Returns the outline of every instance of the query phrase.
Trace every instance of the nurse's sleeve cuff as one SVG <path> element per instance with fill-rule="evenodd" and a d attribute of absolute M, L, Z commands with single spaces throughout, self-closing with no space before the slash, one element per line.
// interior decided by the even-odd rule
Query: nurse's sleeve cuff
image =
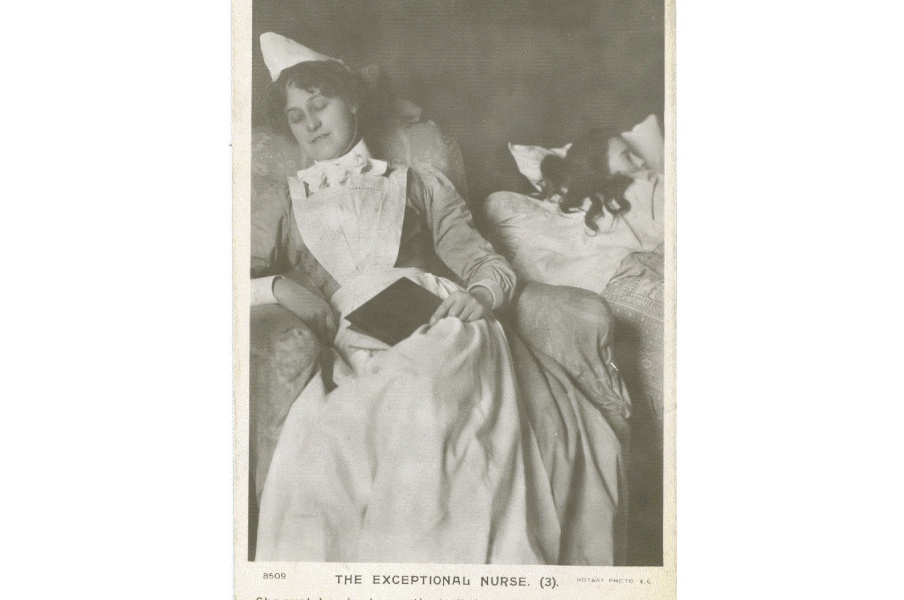
<path fill-rule="evenodd" d="M 283 279 L 281 275 L 271 276 L 253 279 L 251 281 L 251 298 L 250 303 L 252 306 L 264 304 L 274 304 L 279 303 L 273 292 L 274 283 L 279 279 Z"/>
<path fill-rule="evenodd" d="M 467 290 L 470 292 L 472 290 L 476 287 L 482 287 L 488 290 L 493 298 L 492 309 L 495 310 L 501 307 L 502 303 L 502 298 L 504 298 L 501 286 L 497 282 L 490 280 L 481 280 L 468 286 Z"/>

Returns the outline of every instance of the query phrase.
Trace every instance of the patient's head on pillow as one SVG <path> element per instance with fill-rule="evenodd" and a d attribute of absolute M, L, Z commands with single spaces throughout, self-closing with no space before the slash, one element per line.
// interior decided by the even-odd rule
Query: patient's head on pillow
<path fill-rule="evenodd" d="M 298 142 L 303 152 L 315 160 L 326 160 L 338 157 L 348 152 L 363 133 L 364 119 L 360 119 L 362 103 L 364 99 L 365 85 L 360 77 L 339 61 L 304 61 L 283 70 L 267 91 L 267 106 L 272 123 L 278 130 L 291 134 Z"/>
<path fill-rule="evenodd" d="M 551 184 L 549 188 L 563 194 L 560 204 L 561 209 L 566 212 L 578 211 L 588 198 L 591 203 L 585 217 L 585 224 L 594 231 L 599 230 L 596 221 L 606 211 L 614 215 L 629 211 L 631 206 L 623 194 L 633 180 L 629 175 L 646 167 L 643 161 L 632 152 L 620 134 L 600 129 L 593 129 L 573 143 L 564 159 L 555 155 L 546 156 L 541 163 L 541 171 L 545 180 Z"/>

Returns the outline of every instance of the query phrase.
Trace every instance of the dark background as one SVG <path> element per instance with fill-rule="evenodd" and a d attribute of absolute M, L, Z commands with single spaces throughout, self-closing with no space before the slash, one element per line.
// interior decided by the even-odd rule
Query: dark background
<path fill-rule="evenodd" d="M 257 41 L 260 34 L 272 30 L 357 68 L 376 62 L 390 78 L 398 95 L 415 101 L 445 132 L 457 139 L 463 151 L 471 203 L 479 202 L 493 191 L 524 186 L 505 145 L 509 142 L 561 147 L 594 125 L 628 129 L 652 112 L 662 118 L 664 99 L 664 37 L 662 0 L 353 0 L 255 0 L 253 11 L 253 123 L 264 123 L 262 96 L 269 79 Z"/>

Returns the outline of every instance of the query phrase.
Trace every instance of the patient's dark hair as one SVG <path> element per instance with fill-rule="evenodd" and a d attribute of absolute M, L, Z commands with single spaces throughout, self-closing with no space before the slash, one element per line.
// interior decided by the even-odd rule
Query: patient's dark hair
<path fill-rule="evenodd" d="M 287 97 L 287 90 L 291 87 L 310 92 L 316 90 L 328 97 L 339 97 L 348 102 L 358 106 L 359 132 L 365 133 L 374 117 L 367 86 L 361 76 L 337 61 L 310 61 L 297 64 L 282 71 L 276 81 L 270 84 L 266 93 L 267 113 L 272 127 L 292 139 L 292 135 L 285 112 Z"/>
<path fill-rule="evenodd" d="M 548 196 L 566 189 L 559 206 L 563 212 L 574 212 L 580 209 L 585 199 L 590 199 L 591 205 L 585 216 L 585 224 L 595 232 L 599 230 L 596 220 L 607 211 L 614 216 L 629 211 L 632 205 L 624 196 L 626 190 L 634 180 L 625 174 L 612 174 L 609 169 L 608 150 L 609 138 L 618 137 L 619 133 L 598 129 L 593 129 L 573 143 L 564 159 L 556 155 L 548 155 L 542 161 L 540 166 L 542 175 L 548 184 L 547 192 Z"/>

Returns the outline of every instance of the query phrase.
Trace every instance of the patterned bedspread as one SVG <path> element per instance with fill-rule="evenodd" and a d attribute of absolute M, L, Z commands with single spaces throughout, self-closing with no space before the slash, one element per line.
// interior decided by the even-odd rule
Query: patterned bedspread
<path fill-rule="evenodd" d="M 663 317 L 664 263 L 663 247 L 659 246 L 653 252 L 636 252 L 627 256 L 602 293 L 616 315 L 616 328 L 614 338 L 614 361 L 621 371 L 631 395 L 637 418 L 649 417 L 662 422 L 663 410 L 664 325 Z M 647 409 L 648 415 L 639 414 L 642 409 Z"/>
<path fill-rule="evenodd" d="M 615 328 L 613 342 L 613 360 L 620 370 L 632 399 L 631 448 L 628 453 L 629 519 L 628 564 L 662 564 L 663 405 L 664 329 L 663 297 L 664 289 L 664 249 L 660 246 L 653 251 L 633 253 L 626 257 L 602 293 L 615 314 Z"/>

